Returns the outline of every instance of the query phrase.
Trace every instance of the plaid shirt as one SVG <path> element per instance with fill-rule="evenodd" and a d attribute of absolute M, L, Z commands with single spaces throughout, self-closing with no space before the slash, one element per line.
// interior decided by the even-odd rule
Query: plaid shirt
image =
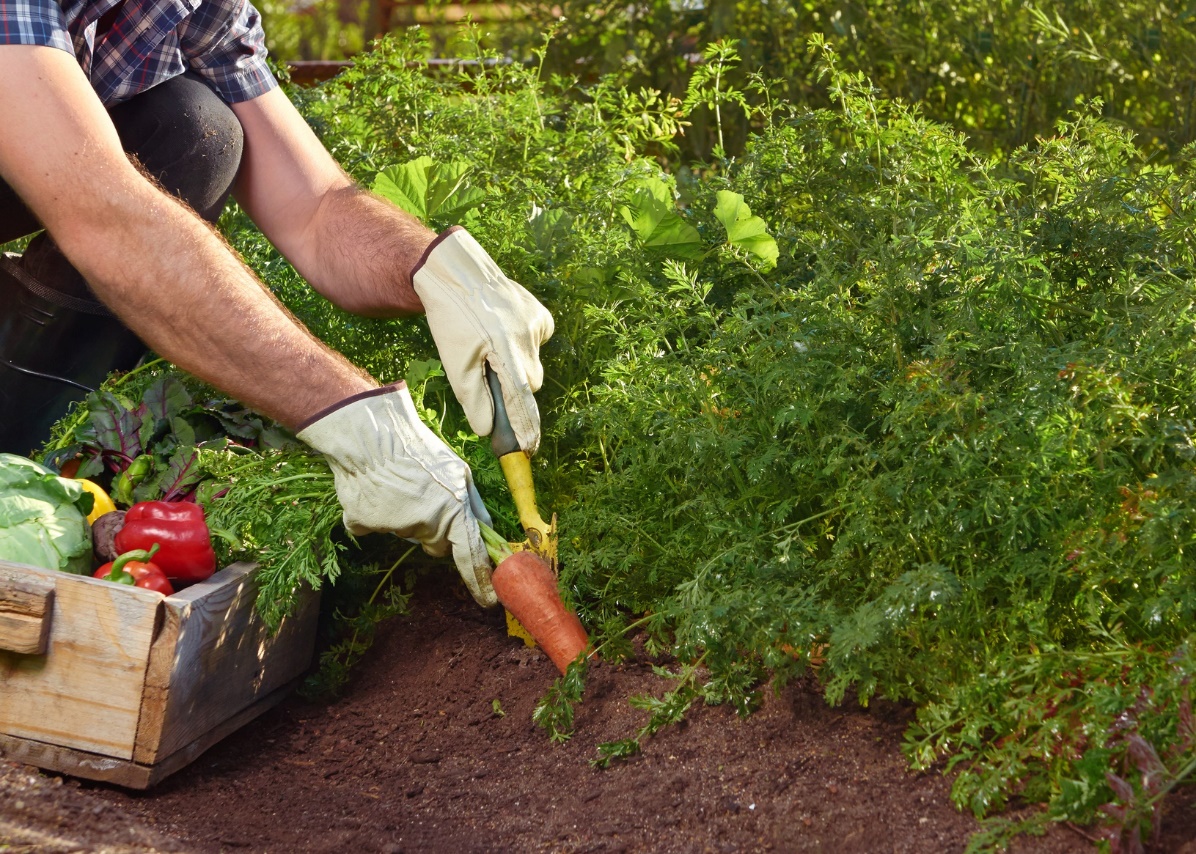
<path fill-rule="evenodd" d="M 278 86 L 265 62 L 266 52 L 259 14 L 248 0 L 125 0 L 105 33 L 96 34 L 101 18 L 120 4 L 121 0 L 0 0 L 0 44 L 45 45 L 73 53 L 103 104 L 111 107 L 190 69 L 204 77 L 228 104 L 248 100 Z"/>

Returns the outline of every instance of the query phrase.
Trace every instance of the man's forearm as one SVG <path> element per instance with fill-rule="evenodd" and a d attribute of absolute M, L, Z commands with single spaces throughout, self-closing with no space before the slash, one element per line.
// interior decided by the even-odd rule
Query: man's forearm
<path fill-rule="evenodd" d="M 349 312 L 384 317 L 422 313 L 423 307 L 411 286 L 410 272 L 436 235 L 415 218 L 357 186 L 336 163 L 285 96 L 278 89 L 257 98 L 231 105 L 244 130 L 245 148 L 234 196 L 264 233 L 318 292 Z"/>
<path fill-rule="evenodd" d="M 299 266 L 299 271 L 317 291 L 345 310 L 366 316 L 389 317 L 423 313 L 423 307 L 412 286 L 411 272 L 436 235 L 415 218 L 386 201 L 359 187 L 353 185 L 334 189 L 326 193 L 309 228 L 309 245 L 319 248 L 307 270 Z"/>
<path fill-rule="evenodd" d="M 219 238 L 195 213 L 159 189 L 129 163 L 111 122 L 72 55 L 48 46 L 0 45 L 0 113 L 6 120 L 0 139 L 0 172 L 54 237 L 69 260 L 89 280 L 97 295 L 158 353 L 252 407 L 292 427 L 326 406 L 377 385 L 295 323 Z"/>
<path fill-rule="evenodd" d="M 350 395 L 377 385 L 299 325 L 240 261 L 217 234 L 188 209 L 146 182 L 144 188 L 135 188 L 128 197 L 131 209 L 115 212 L 107 227 L 85 229 L 62 240 L 62 248 L 92 285 L 98 296 L 156 352 L 254 409 L 292 428 L 314 413 Z"/>

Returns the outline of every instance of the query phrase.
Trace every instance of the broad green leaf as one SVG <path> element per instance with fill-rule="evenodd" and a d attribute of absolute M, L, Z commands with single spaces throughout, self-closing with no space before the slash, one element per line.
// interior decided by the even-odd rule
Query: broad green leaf
<path fill-rule="evenodd" d="M 84 444 L 91 445 L 105 452 L 114 453 L 126 463 L 142 453 L 140 434 L 141 419 L 125 401 L 108 391 L 101 390 L 89 394 L 84 404 L 91 413 L 90 421 L 76 431 L 76 439 Z"/>
<path fill-rule="evenodd" d="M 272 425 L 268 425 L 261 432 L 258 438 L 259 447 L 264 450 L 286 450 L 294 447 L 295 441 L 293 436 L 284 430 Z"/>
<path fill-rule="evenodd" d="M 177 377 L 163 377 L 148 388 L 136 412 L 141 421 L 141 427 L 138 434 L 141 441 L 141 447 L 147 448 L 162 437 L 168 426 L 177 433 L 177 422 L 186 423 L 182 416 L 195 405 L 191 395 Z M 188 433 L 179 435 L 176 440 L 182 443 L 195 443 L 195 431 L 188 426 Z"/>
<path fill-rule="evenodd" d="M 634 191 L 626 205 L 621 206 L 620 213 L 644 245 L 663 250 L 672 257 L 695 259 L 703 254 L 701 238 L 696 229 L 684 221 L 677 211 L 667 187 L 660 180 L 653 179 L 645 182 Z"/>
<path fill-rule="evenodd" d="M 163 420 L 168 420 L 194 405 L 191 396 L 178 377 L 168 376 L 157 381 L 147 389 L 142 399 L 142 404 L 137 413 L 144 418 L 148 412 L 154 423 Z"/>
<path fill-rule="evenodd" d="M 400 166 L 389 167 L 376 175 L 371 189 L 407 212 L 423 220 L 427 220 L 427 211 L 428 171 L 432 165 L 431 157 L 423 156 Z"/>
<path fill-rule="evenodd" d="M 200 481 L 203 475 L 198 463 L 197 450 L 193 447 L 181 447 L 174 452 L 164 470 L 134 488 L 134 496 L 137 501 L 152 500 L 160 496 L 164 500 L 174 500 L 182 496 Z"/>
<path fill-rule="evenodd" d="M 593 289 L 605 285 L 609 278 L 609 270 L 602 267 L 584 266 L 578 268 L 570 273 L 570 279 L 573 283 L 583 285 Z"/>
<path fill-rule="evenodd" d="M 408 386 L 418 386 L 433 378 L 446 376 L 441 361 L 434 359 L 427 360 L 413 360 L 409 363 L 404 378 Z"/>
<path fill-rule="evenodd" d="M 726 228 L 729 244 L 748 253 L 761 261 L 766 270 L 776 267 L 779 251 L 775 240 L 767 231 L 767 227 L 763 219 L 752 214 L 742 195 L 726 190 L 720 190 L 717 194 L 717 202 L 713 213 Z"/>
<path fill-rule="evenodd" d="M 376 175 L 372 189 L 404 210 L 426 222 L 435 219 L 458 220 L 482 202 L 485 194 L 482 190 L 468 186 L 467 178 L 471 165 L 461 161 L 444 164 L 435 163 L 429 156 L 422 156 L 404 164 L 387 168 Z"/>
<path fill-rule="evenodd" d="M 455 220 L 459 219 L 467 212 L 477 207 L 484 199 L 484 193 L 480 188 L 468 186 L 467 177 L 472 166 L 463 162 L 457 161 L 452 163 L 434 166 L 429 175 L 428 216 Z"/>
<path fill-rule="evenodd" d="M 169 376 L 156 381 L 145 393 L 136 413 L 141 422 L 138 434 L 142 448 L 149 448 L 167 428 L 167 424 L 182 420 L 179 416 L 194 405 L 191 396 L 182 383 L 175 377 Z"/>
<path fill-rule="evenodd" d="M 572 229 L 572 218 L 564 211 L 557 209 L 541 209 L 536 207 L 528 221 L 528 229 L 537 250 L 545 257 L 550 259 L 556 257 L 567 240 Z"/>
<path fill-rule="evenodd" d="M 74 475 L 77 478 L 84 478 L 89 479 L 94 478 L 105 471 L 101 456 L 89 456 L 83 460 Z M 79 448 L 77 444 L 71 448 Z"/>
<path fill-rule="evenodd" d="M 639 188 L 645 190 L 655 199 L 667 208 L 672 209 L 674 204 L 674 198 L 672 192 L 667 184 L 659 178 L 654 177 L 645 178 L 639 182 Z"/>
<path fill-rule="evenodd" d="M 197 439 L 195 430 L 189 422 L 180 417 L 171 418 L 171 430 L 178 445 L 183 447 L 197 444 Z"/>

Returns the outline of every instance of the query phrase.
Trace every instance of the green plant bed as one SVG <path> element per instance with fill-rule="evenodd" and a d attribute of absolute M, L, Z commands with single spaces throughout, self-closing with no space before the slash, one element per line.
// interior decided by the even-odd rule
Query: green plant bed
<path fill-rule="evenodd" d="M 548 0 L 528 4 L 531 19 L 542 27 L 523 31 L 522 44 L 535 44 L 550 25 L 558 29 L 549 54 L 549 69 L 567 74 L 612 75 L 631 88 L 646 86 L 681 96 L 694 72 L 693 59 L 718 39 L 734 42 L 744 62 L 730 79 L 743 87 L 749 72 L 759 71 L 776 83 L 779 96 L 812 109 L 833 104 L 818 51 L 809 49 L 808 37 L 818 33 L 838 52 L 845 70 L 863 73 L 883 96 L 920 103 L 927 116 L 969 134 L 969 145 L 985 151 L 1007 152 L 1054 132 L 1055 125 L 1085 100 L 1103 98 L 1102 113 L 1134 131 L 1139 145 L 1152 156 L 1173 155 L 1196 138 L 1191 105 L 1196 78 L 1196 31 L 1190 5 L 1146 0 L 1047 0 L 1017 4 L 1004 0 L 927 0 L 917 3 L 894 3 L 883 0 L 801 0 L 708 0 L 684 3 L 660 0 L 629 4 L 613 0 Z M 715 128 L 708 113 L 699 113 L 684 146 L 699 157 L 715 143 Z M 728 147 L 739 152 L 748 137 L 746 127 L 736 126 Z"/>
<path fill-rule="evenodd" d="M 946 763 L 959 806 L 994 816 L 1014 797 L 1046 804 L 1041 819 L 1087 822 L 1124 843 L 1149 828 L 1161 796 L 1192 773 L 1196 742 L 1189 695 L 1196 602 L 1196 355 L 1191 159 L 1163 166 L 1144 162 L 1129 135 L 1087 110 L 1058 126 L 1056 135 L 997 160 L 977 156 L 960 135 L 899 102 L 880 99 L 816 41 L 835 107 L 814 112 L 774 99 L 755 111 L 743 156 L 682 165 L 679 140 L 695 110 L 729 118 L 751 100 L 726 84 L 735 52 L 716 45 L 683 102 L 601 81 L 590 88 L 519 65 L 478 65 L 466 79 L 429 78 L 405 65 L 424 45 L 388 39 L 333 82 L 297 95 L 308 118 L 349 172 L 438 228 L 463 221 L 509 274 L 541 297 L 556 317 L 557 333 L 543 353 L 548 381 L 539 396 L 547 434 L 534 464 L 543 508 L 561 513 L 563 585 L 608 657 L 618 657 L 634 628 L 680 663 L 664 700 L 636 700 L 652 713 L 648 725 L 594 758 L 603 764 L 648 745 L 647 737 L 700 699 L 751 711 L 763 689 L 803 674 L 815 660 L 829 702 L 885 696 L 918 705 L 905 748 L 916 767 Z M 329 310 L 240 217 L 225 220 L 232 242 L 315 333 L 386 380 L 435 355 L 421 322 L 364 322 Z M 425 415 L 474 467 L 488 503 L 505 493 L 484 443 L 472 435 L 436 370 L 423 368 Z M 583 683 L 574 672 L 547 697 L 538 718 L 562 739 Z M 977 845 L 994 844 L 1016 829 L 995 822 Z"/>
<path fill-rule="evenodd" d="M 958 804 L 985 816 L 1015 796 L 1049 803 L 1049 817 L 1107 822 L 1109 834 L 1132 834 L 1196 756 L 1187 684 L 1192 670 L 1193 408 L 1196 397 L 1189 164 L 1146 166 L 1127 134 L 1083 112 L 1049 139 L 994 162 L 972 155 L 963 138 L 900 104 L 882 100 L 823 53 L 836 109 L 811 113 L 773 101 L 740 159 L 662 170 L 689 116 L 665 99 L 601 83 L 580 93 L 514 66 L 472 77 L 469 98 L 400 69 L 402 48 L 395 43 L 319 94 L 310 112 L 336 151 L 367 174 L 427 155 L 462 194 L 451 202 L 503 265 L 550 304 L 559 325 L 546 359 L 546 447 L 537 459 L 548 505 L 562 512 L 564 580 L 573 599 L 616 655 L 624 629 L 646 612 L 653 642 L 691 665 L 640 736 L 676 717 L 697 697 L 750 709 L 762 684 L 795 676 L 817 655 L 830 701 L 879 694 L 919 704 L 906 748 L 917 766 L 948 758 Z M 716 46 L 685 100 L 689 109 L 732 115 L 748 101 L 717 72 L 734 67 L 734 53 Z M 542 720 L 555 727 L 578 689 L 574 680 L 546 702 Z"/>

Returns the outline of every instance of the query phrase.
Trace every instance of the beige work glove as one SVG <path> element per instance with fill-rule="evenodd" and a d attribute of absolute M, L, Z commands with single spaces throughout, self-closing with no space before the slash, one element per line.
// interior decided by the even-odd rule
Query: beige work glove
<path fill-rule="evenodd" d="M 463 228 L 455 227 L 439 235 L 412 273 L 413 286 L 421 301 L 446 374 L 474 432 L 483 437 L 493 432 L 494 408 L 486 380 L 485 366 L 488 362 L 500 381 L 507 413 L 521 450 L 534 455 L 540 441 L 540 417 L 533 393 L 540 389 L 544 378 L 538 350 L 554 333 L 552 315 L 521 285 L 506 277 L 486 252 Z"/>
<path fill-rule="evenodd" d="M 419 419 L 406 386 L 402 383 L 353 396 L 309 419 L 296 434 L 301 440 L 325 455 L 332 469 L 337 496 L 342 507 L 345 527 L 354 535 L 375 532 L 389 532 L 421 544 L 425 552 L 438 558 L 452 553 L 456 566 L 474 598 L 484 607 L 498 603 L 490 579 L 490 562 L 477 522 L 492 523 L 473 484 L 469 467 Z"/>

